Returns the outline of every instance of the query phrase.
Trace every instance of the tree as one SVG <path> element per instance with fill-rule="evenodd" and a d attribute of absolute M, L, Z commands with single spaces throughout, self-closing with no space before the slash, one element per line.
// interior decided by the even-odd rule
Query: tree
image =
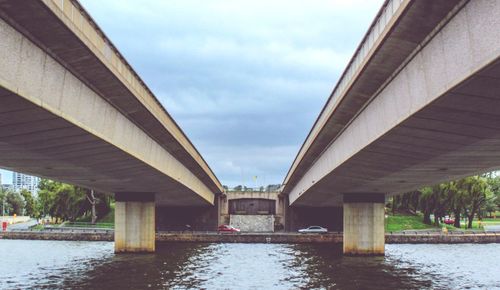
<path fill-rule="evenodd" d="M 95 196 L 93 190 L 90 190 L 86 197 L 89 202 L 91 206 L 91 223 L 94 224 L 95 224 L 97 220 L 96 209 L 96 204 L 98 201 Z"/>
<path fill-rule="evenodd" d="M 56 189 L 61 186 L 61 183 L 46 179 L 41 179 L 38 186 L 38 198 L 37 196 L 38 217 L 45 217 L 48 215 L 52 215 L 52 210 L 54 206 L 55 195 L 56 193 Z"/>
<path fill-rule="evenodd" d="M 496 200 L 497 200 L 495 193 L 490 190 L 486 192 L 486 199 L 483 207 L 481 210 L 481 215 L 482 217 L 484 212 L 485 213 L 484 215 L 488 216 L 492 216 L 492 213 L 496 212 L 497 208 Z"/>
<path fill-rule="evenodd" d="M 2 210 L 1 215 L 8 214 L 8 213 L 11 209 L 11 208 L 10 204 L 6 203 L 6 196 L 8 192 L 8 191 L 0 187 L 0 202 L 2 206 Z"/>
<path fill-rule="evenodd" d="M 5 203 L 9 205 L 11 207 L 7 208 L 9 209 L 8 214 L 11 215 L 17 214 L 18 215 L 22 215 L 23 213 L 24 208 L 25 204 L 24 200 L 21 195 L 18 192 L 10 191 L 6 193 L 5 198 Z"/>
<path fill-rule="evenodd" d="M 421 193 L 420 191 L 411 191 L 413 192 L 408 192 L 401 195 L 399 195 L 393 196 L 390 202 L 390 206 L 393 214 L 397 211 L 408 213 L 415 214 L 419 207 L 419 201 Z"/>
<path fill-rule="evenodd" d="M 64 220 L 75 221 L 77 217 L 83 216 L 86 212 L 90 210 L 90 206 L 87 201 L 86 194 L 86 190 L 82 188 L 67 184 L 60 184 L 62 185 L 56 188 L 55 197 L 53 205 L 51 209 L 51 216 Z"/>
<path fill-rule="evenodd" d="M 460 228 L 460 220 L 464 205 L 464 194 L 462 190 L 459 190 L 460 181 L 452 181 L 444 184 L 444 188 L 449 201 L 449 209 L 453 212 L 454 218 L 454 227 Z"/>
<path fill-rule="evenodd" d="M 472 177 L 467 177 L 459 181 L 460 183 L 459 189 L 462 190 L 464 203 L 463 206 L 464 214 L 467 216 L 468 220 L 467 228 L 472 228 L 473 219 L 476 214 L 478 214 L 481 208 L 485 204 L 486 198 L 486 194 L 489 189 L 488 184 L 486 178 L 478 176 L 470 176 Z"/>
<path fill-rule="evenodd" d="M 444 206 L 446 198 L 444 196 L 445 189 L 443 185 L 439 184 L 436 185 L 422 188 L 420 198 L 420 206 L 423 212 L 424 216 L 424 223 L 428 224 L 432 224 L 431 217 L 431 213 L 435 214 L 434 215 L 434 224 L 439 226 L 439 218 L 443 215 L 444 211 Z"/>
<path fill-rule="evenodd" d="M 38 202 L 38 210 L 42 216 L 49 215 L 57 219 L 73 221 L 90 213 L 92 223 L 96 222 L 98 216 L 105 216 L 111 210 L 110 203 L 111 198 L 101 193 L 96 193 L 88 189 L 59 182 L 44 179 L 39 183 Z"/>
<path fill-rule="evenodd" d="M 103 193 L 95 193 L 96 199 L 97 199 L 96 210 L 96 214 L 98 218 L 102 218 L 108 214 L 111 210 L 111 203 L 114 199 L 111 195 L 107 195 Z"/>
<path fill-rule="evenodd" d="M 23 198 L 25 202 L 25 215 L 27 215 L 31 217 L 34 217 L 38 215 L 37 210 L 37 206 L 34 198 L 31 192 L 25 189 L 22 189 L 20 193 Z"/>
<path fill-rule="evenodd" d="M 490 189 L 490 193 L 487 197 L 486 203 L 485 206 L 485 211 L 489 213 L 490 216 L 495 214 L 500 208 L 500 176 L 496 176 L 495 174 L 491 173 L 487 174 L 485 174 L 485 177 L 489 185 Z"/>

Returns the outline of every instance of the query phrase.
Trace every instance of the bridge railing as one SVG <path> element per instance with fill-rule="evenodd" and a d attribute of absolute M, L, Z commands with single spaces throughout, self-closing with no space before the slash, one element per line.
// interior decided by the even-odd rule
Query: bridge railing
<path fill-rule="evenodd" d="M 375 18 L 352 57 L 339 79 L 318 118 L 314 124 L 291 167 L 288 173 L 284 183 L 288 183 L 289 178 L 298 165 L 301 159 L 306 153 L 307 150 L 313 142 L 316 135 L 327 121 L 332 112 L 335 110 L 336 106 L 331 104 L 335 104 L 349 89 L 352 84 L 353 78 L 361 72 L 366 64 L 369 57 L 373 53 L 387 31 L 389 25 L 400 14 L 408 0 L 386 0 L 383 6 Z"/>
<path fill-rule="evenodd" d="M 279 190 L 279 188 L 275 188 L 259 187 L 236 187 L 228 188 L 230 187 L 225 187 L 224 190 L 226 192 L 278 192 Z"/>
<path fill-rule="evenodd" d="M 365 59 L 379 42 L 379 37 L 385 29 L 388 23 L 389 23 L 400 7 L 404 0 L 388 0 L 385 4 L 371 25 L 347 66 L 346 70 L 345 70 L 335 88 L 331 99 L 334 100 L 340 97 L 348 86 L 352 78 L 364 63 Z"/>
<path fill-rule="evenodd" d="M 89 222 L 65 222 L 59 227 L 66 227 L 85 228 L 94 228 L 109 229 L 113 229 L 114 227 L 114 223 L 97 223 L 93 224 Z"/>

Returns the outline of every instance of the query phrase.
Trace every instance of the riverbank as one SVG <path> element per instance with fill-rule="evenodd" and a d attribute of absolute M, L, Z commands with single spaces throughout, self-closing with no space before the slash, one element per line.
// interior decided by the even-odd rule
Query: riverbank
<path fill-rule="evenodd" d="M 314 243 L 331 243 L 338 244 L 342 243 L 342 233 L 313 234 L 285 233 L 251 233 L 229 234 L 220 234 L 216 232 L 160 232 L 156 234 L 156 242 L 185 242 L 218 243 L 270 243 L 291 244 Z M 414 232 L 410 233 L 387 233 L 385 239 L 387 244 L 445 244 L 468 243 L 500 243 L 500 233 L 480 233 L 476 232 L 468 233 L 451 233 L 445 234 L 437 232 Z M 95 241 L 114 241 L 114 232 L 56 232 L 34 231 L 13 231 L 11 232 L 0 232 L 0 239 L 43 240 Z"/>
<path fill-rule="evenodd" d="M 444 227 L 448 229 L 448 231 L 463 231 L 465 229 L 466 221 L 464 220 L 461 221 L 461 228 L 456 228 L 452 225 L 441 223 L 437 226 L 433 224 L 425 224 L 423 221 L 423 214 L 398 214 L 394 215 L 390 214 L 386 216 L 385 224 L 385 228 L 386 232 L 396 232 L 408 230 L 440 230 Z M 480 221 L 476 218 L 472 224 L 472 230 L 482 230 L 489 226 L 500 226 L 500 218 L 484 218 Z"/>

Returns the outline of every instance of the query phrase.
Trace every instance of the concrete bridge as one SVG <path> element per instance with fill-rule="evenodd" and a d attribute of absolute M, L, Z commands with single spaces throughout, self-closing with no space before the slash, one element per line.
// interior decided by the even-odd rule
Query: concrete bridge
<path fill-rule="evenodd" d="M 283 193 L 288 195 L 291 208 L 343 207 L 344 252 L 356 254 L 380 254 L 384 252 L 384 202 L 386 196 L 414 190 L 424 186 L 496 169 L 500 166 L 500 49 L 500 2 L 483 0 L 465 1 L 456 0 L 428 1 L 389 1 L 383 6 L 332 93 L 299 152 L 285 179 Z"/>
<path fill-rule="evenodd" d="M 115 251 L 154 251 L 155 219 L 155 207 L 170 207 L 213 208 L 222 190 L 222 186 L 201 156 L 182 131 L 144 83 L 78 2 L 66 0 L 42 1 L 34 0 L 18 1 L 0 0 L 0 167 L 74 184 L 116 195 L 116 224 Z"/>
<path fill-rule="evenodd" d="M 303 219 L 310 223 L 327 219 L 335 220 L 330 228 L 337 230 L 336 222 L 343 214 L 344 252 L 356 254 L 381 254 L 384 250 L 384 202 L 386 196 L 413 190 L 422 186 L 499 168 L 500 162 L 500 113 L 497 108 L 500 104 L 500 2 L 493 0 L 443 0 L 425 1 L 387 0 L 377 16 L 331 95 L 286 176 L 279 198 L 291 206 L 283 209 L 288 230 L 300 226 Z M 115 251 L 154 251 L 154 228 L 177 226 L 192 221 L 213 230 L 222 214 L 219 205 L 222 186 L 195 148 L 140 78 L 76 0 L 0 0 L 0 167 L 100 190 L 116 196 Z"/>

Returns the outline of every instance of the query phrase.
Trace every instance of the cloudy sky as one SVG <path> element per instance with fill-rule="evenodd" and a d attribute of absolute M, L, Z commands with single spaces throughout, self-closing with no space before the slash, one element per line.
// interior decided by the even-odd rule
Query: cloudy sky
<path fill-rule="evenodd" d="M 242 184 L 253 186 L 282 182 L 301 145 L 333 88 L 383 1 L 379 0 L 252 1 L 218 0 L 137 1 L 127 0 L 80 0 L 84 6 L 174 118 L 203 156 L 222 183 L 231 186 Z M 10 175 L 3 171 L 4 183 L 10 182 Z"/>

